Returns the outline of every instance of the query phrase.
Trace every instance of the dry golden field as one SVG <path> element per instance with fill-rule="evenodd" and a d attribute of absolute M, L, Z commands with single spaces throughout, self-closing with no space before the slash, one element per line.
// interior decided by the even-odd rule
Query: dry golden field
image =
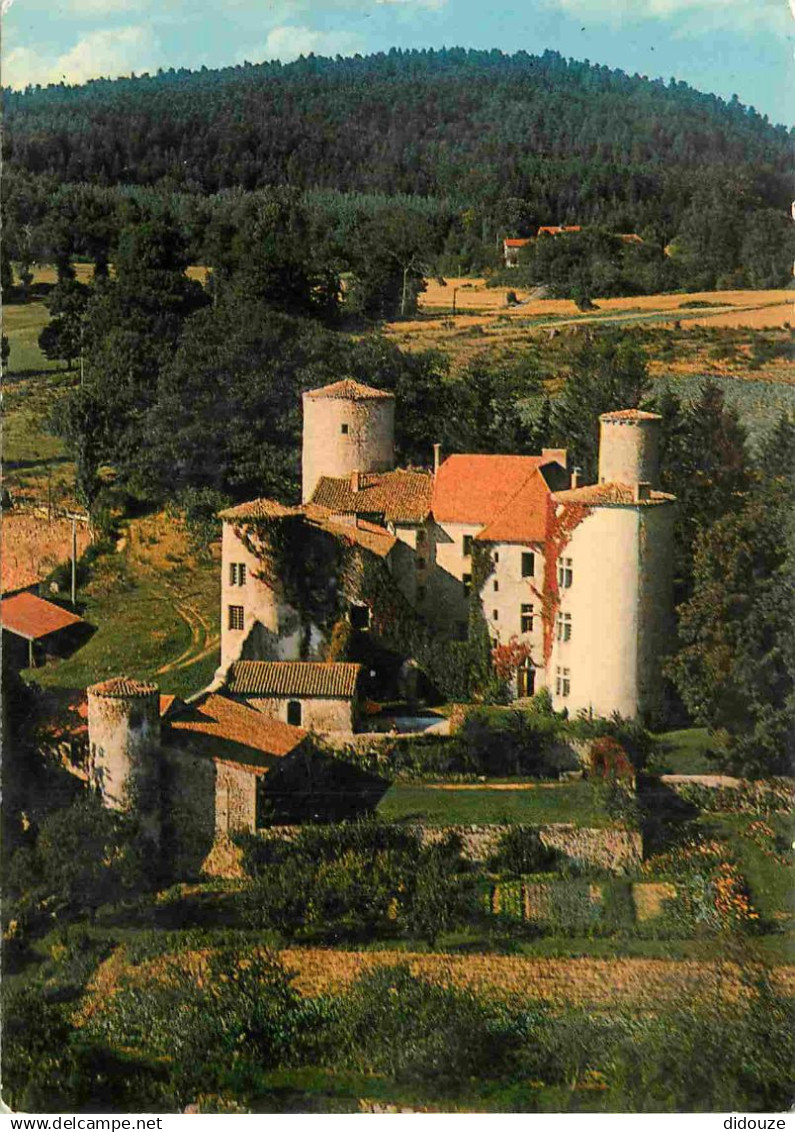
<path fill-rule="evenodd" d="M 296 990 L 307 997 L 344 992 L 358 976 L 379 966 L 406 964 L 413 973 L 434 982 L 469 989 L 488 998 L 516 1004 L 542 1002 L 562 1008 L 581 1007 L 603 1010 L 622 1007 L 652 1010 L 685 996 L 693 999 L 718 993 L 731 1002 L 751 993 L 747 967 L 731 963 L 660 959 L 530 958 L 489 954 L 452 955 L 385 951 L 347 951 L 316 948 L 296 948 L 278 952 L 283 964 L 294 976 Z M 201 987 L 206 967 L 207 951 L 184 951 L 129 965 L 123 944 L 98 968 L 74 1017 L 78 1025 L 105 1009 L 118 988 L 130 981 L 137 985 L 169 979 L 169 970 L 191 971 Z M 772 984 L 784 994 L 795 995 L 795 965 L 771 968 Z M 246 965 L 246 953 L 241 951 L 239 963 Z"/>

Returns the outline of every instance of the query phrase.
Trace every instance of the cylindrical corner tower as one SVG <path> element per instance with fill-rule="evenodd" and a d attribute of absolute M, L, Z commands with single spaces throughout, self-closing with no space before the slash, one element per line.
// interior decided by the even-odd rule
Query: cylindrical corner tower
<path fill-rule="evenodd" d="M 310 499 L 320 478 L 324 476 L 339 478 L 349 476 L 354 472 L 380 472 L 392 470 L 394 466 L 394 422 L 395 402 L 393 394 L 361 384 L 351 379 L 346 379 L 325 387 L 303 393 L 302 501 Z"/>
<path fill-rule="evenodd" d="M 105 805 L 114 809 L 136 808 L 145 814 L 155 814 L 158 804 L 157 754 L 160 744 L 159 688 L 156 684 L 123 677 L 118 677 L 87 688 L 89 737 L 92 781 L 100 792 Z"/>
<path fill-rule="evenodd" d="M 661 415 L 633 409 L 601 414 L 600 419 L 599 471 L 599 483 L 619 483 L 629 485 L 648 483 L 653 487 L 657 486 L 659 474 L 659 438 Z"/>

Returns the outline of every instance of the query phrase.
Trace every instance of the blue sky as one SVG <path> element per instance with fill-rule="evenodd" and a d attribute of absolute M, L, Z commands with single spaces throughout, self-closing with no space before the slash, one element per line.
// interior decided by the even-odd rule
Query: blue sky
<path fill-rule="evenodd" d="M 20 87 L 29 82 L 82 81 L 90 77 L 136 73 L 174 66 L 200 67 L 281 58 L 284 62 L 311 51 L 327 55 L 365 53 L 399 47 L 461 46 L 539 52 L 547 49 L 653 77 L 673 77 L 728 98 L 734 93 L 776 122 L 795 123 L 793 52 L 795 45 L 795 0 L 523 0 L 317 0 L 3 0 L 3 84 Z"/>

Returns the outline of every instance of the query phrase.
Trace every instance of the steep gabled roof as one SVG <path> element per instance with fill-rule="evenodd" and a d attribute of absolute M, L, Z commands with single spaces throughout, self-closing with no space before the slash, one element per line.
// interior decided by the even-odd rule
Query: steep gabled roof
<path fill-rule="evenodd" d="M 273 661 L 252 661 L 242 660 L 232 665 L 227 687 L 232 695 L 282 696 L 336 698 L 351 699 L 355 694 L 361 665 L 353 663 Z"/>
<path fill-rule="evenodd" d="M 29 592 L 23 592 L 0 600 L 0 621 L 3 629 L 28 640 L 38 640 L 75 625 L 84 624 L 80 617 L 52 603 L 42 599 Z"/>
<path fill-rule="evenodd" d="M 496 519 L 545 460 L 538 456 L 506 456 L 500 455 L 462 454 L 449 456 L 442 464 L 436 476 L 431 504 L 434 517 L 437 521 L 479 525 L 490 524 Z"/>
<path fill-rule="evenodd" d="M 266 773 L 276 760 L 290 756 L 304 741 L 309 734 L 304 730 L 271 718 L 256 710 L 220 694 L 211 693 L 198 702 L 187 706 L 176 715 L 163 723 L 167 742 L 173 744 L 181 738 L 196 741 L 207 755 L 242 766 L 256 773 Z"/>
<path fill-rule="evenodd" d="M 327 508 L 329 512 L 338 514 L 383 515 L 385 521 L 399 523 L 418 523 L 423 521 L 430 511 L 433 492 L 433 477 L 429 472 L 400 470 L 381 473 L 360 473 L 358 477 L 358 490 L 353 489 L 353 477 L 321 477 L 312 496 L 311 503 Z"/>
<path fill-rule="evenodd" d="M 521 485 L 517 492 L 499 513 L 475 538 L 481 541 L 524 544 L 545 541 L 547 529 L 548 502 L 551 492 L 540 470 L 536 467 Z"/>
<path fill-rule="evenodd" d="M 393 393 L 365 385 L 350 378 L 347 378 L 323 387 L 306 392 L 304 396 L 314 399 L 319 399 L 323 398 L 351 400 L 394 399 Z"/>

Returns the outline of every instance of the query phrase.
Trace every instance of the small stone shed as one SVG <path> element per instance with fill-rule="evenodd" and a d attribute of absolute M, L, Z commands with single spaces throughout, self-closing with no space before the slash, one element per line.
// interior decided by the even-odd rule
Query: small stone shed
<path fill-rule="evenodd" d="M 361 668 L 359 664 L 346 662 L 244 661 L 233 663 L 228 677 L 227 690 L 230 696 L 249 705 L 265 715 L 288 724 L 322 732 L 352 732 L 356 727 Z"/>
<path fill-rule="evenodd" d="M 0 621 L 2 625 L 3 645 L 13 657 L 17 668 L 34 666 L 47 656 L 67 651 L 74 647 L 87 625 L 79 616 L 30 592 L 21 592 L 0 600 Z"/>
<path fill-rule="evenodd" d="M 256 830 L 265 800 L 265 780 L 270 773 L 308 750 L 306 731 L 267 717 L 223 695 L 211 693 L 198 702 L 180 707 L 165 717 L 162 724 L 162 748 L 168 765 L 166 811 L 174 825 L 185 833 L 192 831 L 214 839 L 217 835 Z"/>

